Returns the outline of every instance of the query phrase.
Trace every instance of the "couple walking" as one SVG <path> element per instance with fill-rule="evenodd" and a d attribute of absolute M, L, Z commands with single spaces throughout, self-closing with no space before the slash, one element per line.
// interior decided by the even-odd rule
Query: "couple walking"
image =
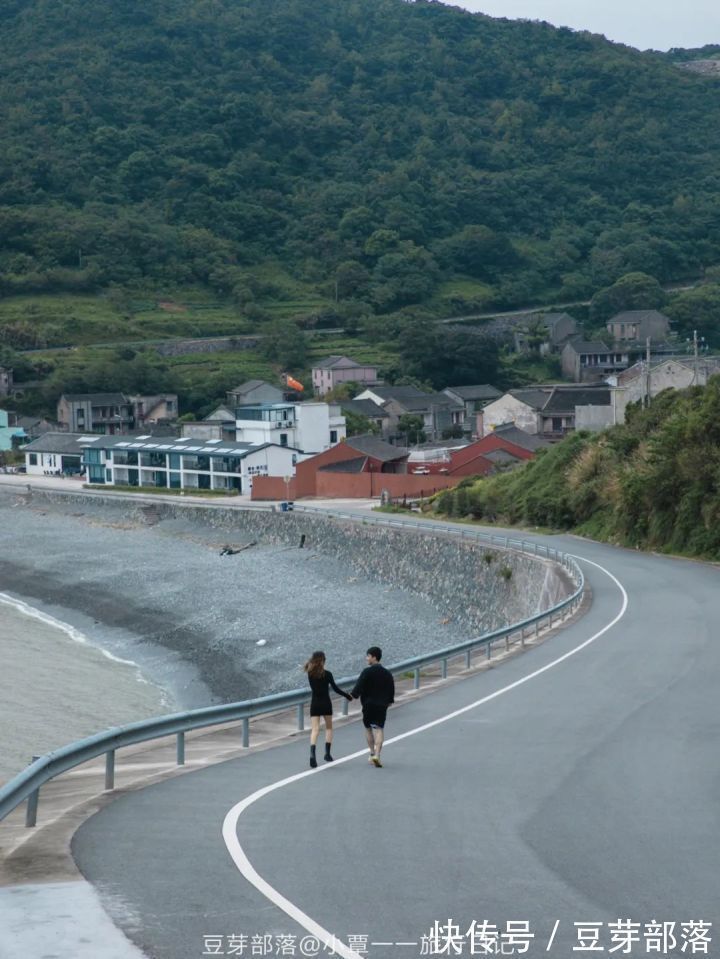
<path fill-rule="evenodd" d="M 333 761 L 331 750 L 333 729 L 332 718 L 333 709 L 329 693 L 330 688 L 348 700 L 360 698 L 362 706 L 363 723 L 370 753 L 369 761 L 378 768 L 382 766 L 380 755 L 384 739 L 384 728 L 387 709 L 394 701 L 394 680 L 392 674 L 380 664 L 382 650 L 375 645 L 366 650 L 367 666 L 362 672 L 350 694 L 337 687 L 331 672 L 325 668 L 326 657 L 323 651 L 314 652 L 304 667 L 307 674 L 312 693 L 310 712 L 311 726 L 310 767 L 317 768 L 316 748 L 320 727 L 320 718 L 324 718 L 325 730 L 325 762 Z"/>

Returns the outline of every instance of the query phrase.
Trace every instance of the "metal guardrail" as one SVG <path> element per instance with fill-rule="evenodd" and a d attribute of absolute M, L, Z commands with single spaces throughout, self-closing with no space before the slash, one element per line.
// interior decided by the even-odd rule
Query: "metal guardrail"
<path fill-rule="evenodd" d="M 105 791 L 114 789 L 115 753 L 121 748 L 170 736 L 176 736 L 177 765 L 185 763 L 185 733 L 195 729 L 242 721 L 242 747 L 250 746 L 250 718 L 297 707 L 297 730 L 304 729 L 304 709 L 311 697 L 309 688 L 305 687 L 252 700 L 197 709 L 120 726 L 59 748 L 33 761 L 26 769 L 0 788 L 0 821 L 27 799 L 26 826 L 31 827 L 36 824 L 40 788 L 51 779 L 98 756 L 105 755 Z M 582 602 L 584 590 L 584 575 L 573 558 L 551 547 L 532 542 L 460 527 L 408 520 L 388 520 L 384 518 L 294 506 L 297 511 L 376 525 L 413 529 L 425 533 L 452 535 L 462 540 L 485 542 L 489 545 L 548 559 L 561 565 L 575 582 L 576 589 L 569 597 L 534 616 L 456 645 L 411 658 L 388 667 L 394 675 L 412 672 L 414 689 L 420 688 L 422 668 L 440 662 L 442 679 L 447 678 L 449 660 L 465 657 L 465 667 L 470 668 L 474 651 L 483 648 L 487 659 L 491 658 L 494 643 L 503 639 L 508 650 L 513 633 L 523 647 L 528 635 L 537 635 L 544 624 L 551 627 L 566 614 L 572 615 Z M 344 677 L 337 684 L 353 685 L 356 677 Z M 342 714 L 347 716 L 348 702 L 342 700 Z"/>

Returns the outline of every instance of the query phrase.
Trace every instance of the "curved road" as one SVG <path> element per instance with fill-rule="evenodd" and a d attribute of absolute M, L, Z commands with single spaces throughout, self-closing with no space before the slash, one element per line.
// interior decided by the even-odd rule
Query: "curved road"
<path fill-rule="evenodd" d="M 305 739 L 122 796 L 79 829 L 73 844 L 75 857 L 118 925 L 151 959 L 199 959 L 204 955 L 282 955 L 279 936 L 294 936 L 295 955 L 315 924 L 339 938 L 339 955 L 377 957 L 494 954 L 493 929 L 483 941 L 481 922 L 493 924 L 506 955 L 583 955 L 572 947 L 593 945 L 593 936 L 574 924 L 594 924 L 597 946 L 620 955 L 717 955 L 715 932 L 720 920 L 720 717 L 719 572 L 711 566 L 625 551 L 568 537 L 551 537 L 551 543 L 580 557 L 594 596 L 590 612 L 544 644 L 493 669 L 390 711 L 383 770 L 368 766 L 364 754 L 310 773 Z M 364 742 L 361 727 L 353 723 L 336 732 L 337 759 L 359 752 Z M 239 813 L 230 811 L 249 795 L 291 777 Z M 254 885 L 242 875 L 230 853 L 240 862 L 244 854 L 256 874 Z M 682 923 L 710 922 L 708 952 L 702 950 L 702 933 Z M 652 936 L 651 922 L 670 924 L 667 944 Z M 634 921 L 628 945 L 621 935 L 618 919 Z M 387 635 L 386 659 L 392 661 L 392 634 Z M 252 951 L 252 937 L 272 936 Z M 527 927 L 533 938 L 508 936 Z M 424 943 L 437 921 L 439 936 Z M 476 939 L 466 936 L 475 920 Z"/>

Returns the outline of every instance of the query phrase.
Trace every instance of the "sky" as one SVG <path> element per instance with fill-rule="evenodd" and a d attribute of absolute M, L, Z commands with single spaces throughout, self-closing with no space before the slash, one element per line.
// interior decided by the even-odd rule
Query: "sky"
<path fill-rule="evenodd" d="M 720 0 L 442 0 L 452 5 L 498 17 L 545 20 L 557 26 L 565 26 L 603 34 L 610 40 L 626 44 L 642 49 L 666 50 L 672 47 L 700 47 L 710 43 L 720 44 Z"/>

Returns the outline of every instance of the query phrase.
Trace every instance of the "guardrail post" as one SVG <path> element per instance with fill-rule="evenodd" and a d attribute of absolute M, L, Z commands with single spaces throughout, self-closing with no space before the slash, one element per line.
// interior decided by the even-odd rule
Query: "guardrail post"
<path fill-rule="evenodd" d="M 304 731 L 304 704 L 301 703 L 297 705 L 297 727 L 298 731 Z"/>
<path fill-rule="evenodd" d="M 185 733 L 181 731 L 177 733 L 177 765 L 185 765 Z"/>
<path fill-rule="evenodd" d="M 420 688 L 420 667 L 414 669 L 414 689 L 417 690 Z"/>
<path fill-rule="evenodd" d="M 472 651 L 473 650 L 469 649 L 466 652 L 466 667 L 468 670 L 471 666 L 472 662 Z"/>
<path fill-rule="evenodd" d="M 509 652 L 510 642 L 510 634 L 506 634 L 505 639 L 505 650 Z"/>
<path fill-rule="evenodd" d="M 115 752 L 115 750 L 110 750 L 106 753 L 105 772 L 105 790 L 109 791 L 114 789 Z"/>
<path fill-rule="evenodd" d="M 348 716 L 349 712 L 349 702 L 347 699 L 343 698 L 341 706 L 341 712 L 343 716 Z"/>
<path fill-rule="evenodd" d="M 523 626 L 520 631 L 520 640 L 521 648 L 525 648 L 525 627 Z"/>
<path fill-rule="evenodd" d="M 443 659 L 441 663 L 441 679 L 447 679 L 448 671 L 448 659 Z"/>
<path fill-rule="evenodd" d="M 244 717 L 242 720 L 242 746 L 245 748 L 249 747 L 249 717 Z"/>
<path fill-rule="evenodd" d="M 25 825 L 27 828 L 36 827 L 37 813 L 39 798 L 39 787 L 30 794 L 27 801 Z"/>
<path fill-rule="evenodd" d="M 39 787 L 29 795 L 27 800 L 25 824 L 26 828 L 31 828 L 36 826 L 38 805 L 39 801 Z M 37 761 L 38 756 L 33 755 L 30 763 Z"/>
<path fill-rule="evenodd" d="M 486 645 L 486 656 L 487 660 L 491 660 L 491 651 L 492 643 L 490 640 Z"/>

